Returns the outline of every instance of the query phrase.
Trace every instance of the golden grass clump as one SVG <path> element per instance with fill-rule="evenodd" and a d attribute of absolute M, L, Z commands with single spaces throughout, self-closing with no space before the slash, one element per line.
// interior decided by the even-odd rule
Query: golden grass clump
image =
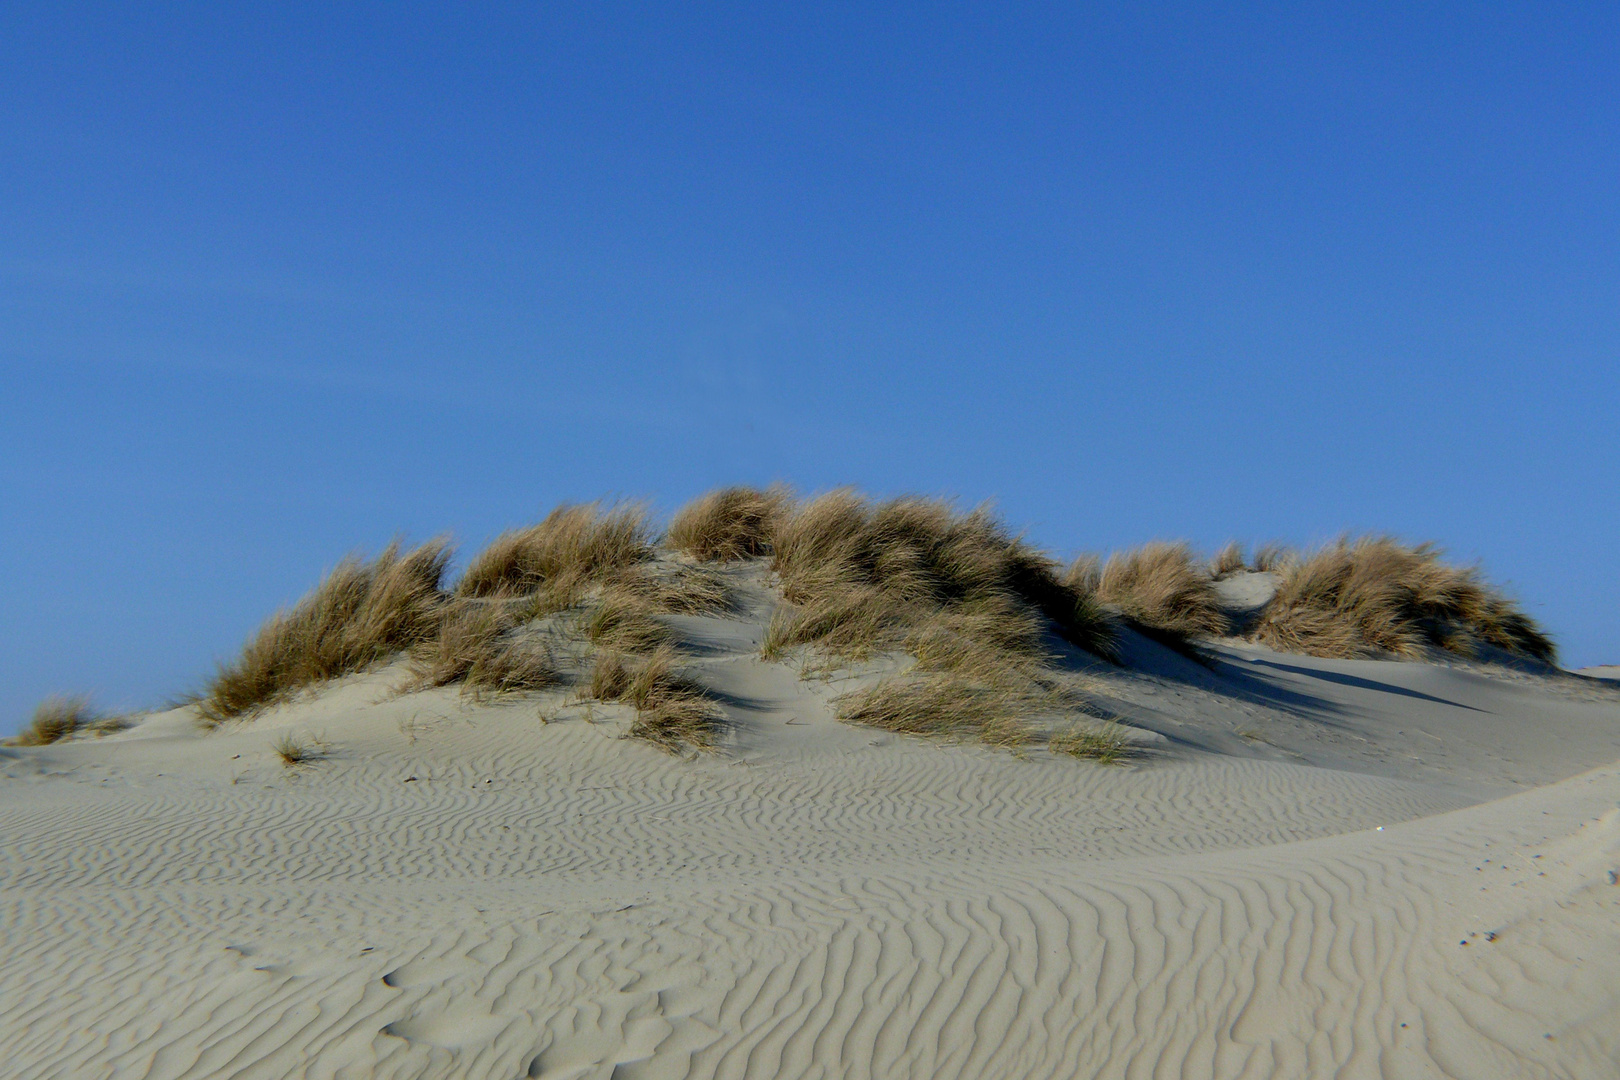
<path fill-rule="evenodd" d="M 590 681 L 591 695 L 603 701 L 624 701 L 633 706 L 637 715 L 628 732 L 629 737 L 647 740 L 672 753 L 690 747 L 705 751 L 716 746 L 723 722 L 723 713 L 700 685 L 683 675 L 677 667 L 678 655 L 666 643 L 639 663 L 619 651 L 606 651 L 598 656 Z"/>
<path fill-rule="evenodd" d="M 1239 541 L 1231 541 L 1216 554 L 1209 563 L 1208 572 L 1211 577 L 1217 580 L 1248 569 L 1243 546 Z"/>
<path fill-rule="evenodd" d="M 799 645 L 814 643 L 831 656 L 851 660 L 866 660 L 880 650 L 899 646 L 910 622 L 918 616 L 911 605 L 886 595 L 883 590 L 871 586 L 853 585 L 834 585 L 822 589 L 802 606 L 781 608 L 773 616 L 766 633 L 761 655 L 771 659 L 779 658 L 784 650 Z"/>
<path fill-rule="evenodd" d="M 306 741 L 298 739 L 290 732 L 284 732 L 271 747 L 285 767 L 294 768 L 310 764 L 328 757 L 330 747 L 318 737 Z"/>
<path fill-rule="evenodd" d="M 833 660 L 861 660 L 883 651 L 905 649 L 916 659 L 911 672 L 840 699 L 840 718 L 901 733 L 971 738 L 997 746 L 1018 746 L 1031 736 L 1021 718 L 1050 704 L 1047 635 L 1050 629 L 1093 653 L 1111 657 L 1115 633 L 1112 621 L 1091 596 L 1060 580 L 1052 560 L 1009 533 L 986 508 L 962 513 L 943 500 L 908 497 L 874 503 L 841 489 L 797 505 L 777 526 L 773 565 L 790 606 L 777 612 L 767 629 L 761 655 L 773 660 L 795 645 L 812 644 Z"/>
<path fill-rule="evenodd" d="M 1093 602 L 1060 582 L 1051 559 L 1008 533 L 985 507 L 963 514 L 943 500 L 907 497 L 872 503 L 850 490 L 837 490 L 796 505 L 777 525 L 773 565 L 787 600 L 803 609 L 794 638 L 816 642 L 834 653 L 857 656 L 896 645 L 906 629 L 936 610 L 993 601 L 1005 610 L 1022 605 L 1047 615 L 1060 633 L 1082 647 L 1106 654 L 1112 642 L 1112 628 Z"/>
<path fill-rule="evenodd" d="M 1527 614 L 1481 579 L 1478 569 L 1441 563 L 1441 550 L 1430 544 L 1407 546 L 1390 537 L 1368 536 L 1352 540 L 1345 536 L 1309 555 L 1286 563 L 1277 595 L 1262 613 L 1254 637 L 1273 648 L 1330 657 L 1352 657 L 1385 652 L 1418 657 L 1428 645 L 1471 656 L 1481 644 L 1544 663 L 1556 663 L 1556 646 Z"/>
<path fill-rule="evenodd" d="M 1105 604 L 1115 605 L 1127 618 L 1144 627 L 1181 638 L 1220 635 L 1229 629 L 1208 572 L 1197 563 L 1186 544 L 1151 542 L 1136 549 L 1111 555 L 1097 578 L 1096 598 Z"/>
<path fill-rule="evenodd" d="M 772 554 L 775 530 L 791 507 L 792 499 L 786 488 L 774 487 L 765 490 L 738 486 L 711 492 L 692 501 L 675 514 L 666 533 L 670 547 L 704 561 L 733 561 Z"/>
<path fill-rule="evenodd" d="M 626 654 L 613 650 L 601 650 L 596 656 L 588 686 L 590 697 L 604 701 L 614 701 L 622 699 L 628 691 L 634 668 Z"/>
<path fill-rule="evenodd" d="M 1122 760 L 1129 755 L 1130 745 L 1117 723 L 1110 722 L 1096 729 L 1076 729 L 1052 736 L 1045 745 L 1053 752 L 1075 757 L 1095 760 L 1103 764 L 1112 764 Z"/>
<path fill-rule="evenodd" d="M 448 606 L 438 635 L 415 650 L 411 659 L 417 685 L 437 687 L 460 683 L 465 694 L 492 695 L 533 692 L 556 685 L 562 680 L 550 650 L 534 633 L 523 630 L 520 616 L 502 602 L 455 600 Z"/>
<path fill-rule="evenodd" d="M 405 552 L 394 542 L 369 563 L 351 556 L 340 562 L 313 591 L 288 610 L 275 614 L 249 639 L 238 659 L 220 668 L 196 702 L 205 721 L 216 724 L 281 701 L 301 688 L 363 669 L 437 636 L 446 599 L 440 585 L 452 551 L 446 541 L 434 540 Z"/>
<path fill-rule="evenodd" d="M 917 625 L 906 638 L 905 649 L 916 658 L 917 670 L 945 672 L 977 683 L 1000 686 L 1025 684 L 1037 676 L 1041 663 L 1047 659 L 1042 621 L 1032 609 L 1000 599 L 991 599 L 940 611 Z"/>
<path fill-rule="evenodd" d="M 587 639 L 596 647 L 629 652 L 648 652 L 672 641 L 673 634 L 670 628 L 656 617 L 662 611 L 656 601 L 643 594 L 622 589 L 607 589 L 584 617 L 581 624 Z"/>
<path fill-rule="evenodd" d="M 836 714 L 840 720 L 902 734 L 978 740 L 987 732 L 1005 745 L 1008 730 L 1023 730 L 1019 720 L 1027 705 L 1017 693 L 953 676 L 911 677 L 902 676 L 883 680 L 863 690 L 841 696 L 835 700 Z"/>
<path fill-rule="evenodd" d="M 50 696 L 36 707 L 29 726 L 9 741 L 14 746 L 43 746 L 69 738 L 80 732 L 93 728 L 105 720 L 92 706 L 86 696 Z"/>
<path fill-rule="evenodd" d="M 724 576 L 710 568 L 689 566 L 645 565 L 621 572 L 607 579 L 604 590 L 629 594 L 645 601 L 650 608 L 662 613 L 685 614 L 714 614 L 729 610 L 732 602 L 731 593 Z"/>
<path fill-rule="evenodd" d="M 1257 549 L 1252 562 L 1252 569 L 1258 572 L 1280 573 L 1298 559 L 1293 551 L 1284 544 L 1273 542 L 1263 545 Z"/>
<path fill-rule="evenodd" d="M 458 595 L 469 597 L 508 597 L 529 594 L 545 588 L 564 593 L 645 560 L 652 555 L 652 534 L 645 508 L 637 503 L 604 510 L 599 503 L 559 506 L 537 524 L 502 534 L 472 560 L 455 588 Z"/>
<path fill-rule="evenodd" d="M 724 715 L 708 697 L 696 695 L 680 695 L 653 699 L 647 706 L 638 709 L 637 716 L 627 733 L 629 737 L 643 739 L 671 753 L 681 753 L 687 746 L 704 752 L 716 748 Z"/>

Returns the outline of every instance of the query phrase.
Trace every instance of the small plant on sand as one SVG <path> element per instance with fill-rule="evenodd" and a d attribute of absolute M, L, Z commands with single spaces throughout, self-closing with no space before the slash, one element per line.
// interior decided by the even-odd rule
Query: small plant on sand
<path fill-rule="evenodd" d="M 30 725 L 9 742 L 16 746 L 42 746 L 61 741 L 104 722 L 104 718 L 92 708 L 86 696 L 53 696 L 47 698 L 36 707 Z"/>
<path fill-rule="evenodd" d="M 1210 576 L 1217 580 L 1247 570 L 1247 563 L 1242 544 L 1237 541 L 1232 541 L 1225 546 L 1211 559 L 1208 570 Z"/>
<path fill-rule="evenodd" d="M 647 652 L 670 642 L 674 636 L 669 627 L 657 618 L 660 612 L 657 603 L 644 595 L 620 589 L 606 591 L 582 619 L 581 626 L 590 642 L 600 648 L 632 652 Z"/>
<path fill-rule="evenodd" d="M 1143 627 L 1183 639 L 1218 635 L 1227 632 L 1227 621 L 1221 609 L 1208 571 L 1197 563 L 1187 545 L 1152 542 L 1131 551 L 1113 554 L 1102 567 L 1095 594 L 1101 602 L 1117 607 L 1128 619 Z"/>
<path fill-rule="evenodd" d="M 325 742 L 317 737 L 313 737 L 308 740 L 300 740 L 289 732 L 284 732 L 273 745 L 272 749 L 285 767 L 292 768 L 311 764 L 328 756 L 329 748 Z"/>
<path fill-rule="evenodd" d="M 775 531 L 792 505 L 792 497 L 785 488 L 775 487 L 763 490 L 745 487 L 730 487 L 701 496 L 678 511 L 670 523 L 666 539 L 671 547 L 701 560 L 725 562 L 767 555 L 772 552 Z"/>
<path fill-rule="evenodd" d="M 1030 607 L 1050 619 L 1054 630 L 1075 644 L 1106 655 L 1113 640 L 1113 627 L 1093 601 L 1059 581 L 1053 561 L 1012 535 L 984 508 L 962 514 L 945 501 L 910 497 L 872 504 L 852 491 L 839 490 L 796 505 L 776 527 L 773 562 L 786 599 L 804 609 L 794 635 L 803 643 L 813 642 L 834 653 L 858 657 L 896 644 L 908 628 L 935 611 L 988 601 Z"/>
<path fill-rule="evenodd" d="M 887 595 L 881 590 L 870 586 L 847 585 L 827 587 L 815 593 L 801 606 L 779 608 L 768 627 L 762 653 L 768 652 L 774 657 L 795 646 L 812 643 L 828 655 L 846 660 L 864 660 L 885 649 L 899 647 L 908 624 L 918 616 L 912 605 Z"/>
<path fill-rule="evenodd" d="M 666 644 L 639 661 L 620 652 L 606 651 L 598 655 L 589 684 L 592 696 L 604 701 L 625 701 L 637 711 L 627 735 L 644 740 L 670 752 L 679 752 L 688 747 L 707 751 L 717 744 L 725 716 L 702 687 L 678 671 L 678 654 Z"/>
<path fill-rule="evenodd" d="M 1002 598 L 986 599 L 939 612 L 918 623 L 905 640 L 905 648 L 916 660 L 916 670 L 947 673 L 958 678 L 989 686 L 1022 686 L 1037 678 L 1047 657 L 1042 620 L 1030 609 Z"/>
<path fill-rule="evenodd" d="M 301 688 L 361 670 L 433 638 L 439 631 L 445 597 L 439 586 L 451 552 L 445 541 L 433 541 L 404 553 L 393 543 L 372 562 L 346 558 L 309 594 L 291 609 L 272 616 L 248 642 L 236 660 L 220 668 L 196 703 L 205 722 L 216 724 L 277 703 Z"/>
<path fill-rule="evenodd" d="M 835 699 L 836 714 L 841 720 L 896 733 L 962 739 L 980 739 L 987 731 L 1004 739 L 1009 728 L 1016 727 L 1027 703 L 1018 694 L 953 677 L 900 676 L 879 681 L 871 687 Z"/>
<path fill-rule="evenodd" d="M 1430 646 L 1472 656 L 1482 644 L 1543 663 L 1556 663 L 1556 647 L 1536 623 L 1515 604 L 1484 582 L 1477 568 L 1443 564 L 1440 549 L 1428 543 L 1410 547 L 1386 536 L 1341 539 L 1307 556 L 1287 562 L 1277 594 L 1262 613 L 1254 637 L 1275 649 L 1332 657 L 1349 657 L 1387 653 L 1416 657 Z"/>
<path fill-rule="evenodd" d="M 1282 543 L 1272 542 L 1263 545 L 1257 549 L 1252 562 L 1252 569 L 1257 572 L 1280 573 L 1287 569 L 1290 564 L 1298 560 L 1292 549 Z"/>
<path fill-rule="evenodd" d="M 556 685 L 563 680 L 549 647 L 532 631 L 523 627 L 511 610 L 500 602 L 456 600 L 449 605 L 439 635 L 413 652 L 412 666 L 417 686 L 443 686 L 460 683 L 464 693 L 475 696 L 529 693 Z"/>
<path fill-rule="evenodd" d="M 1104 764 L 1113 764 L 1127 757 L 1130 750 L 1130 744 L 1117 724 L 1109 723 L 1099 728 L 1089 729 L 1076 729 L 1053 736 L 1047 741 L 1047 746 L 1052 752 L 1079 758 L 1088 758 Z"/>
<path fill-rule="evenodd" d="M 795 629 L 798 618 L 797 610 L 789 606 L 780 606 L 774 610 L 763 634 L 759 656 L 767 662 L 776 662 L 785 658 L 787 651 L 795 645 Z"/>
<path fill-rule="evenodd" d="M 673 614 L 717 614 L 729 610 L 732 602 L 731 593 L 724 576 L 710 568 L 702 567 L 643 564 L 638 567 L 621 572 L 606 579 L 603 591 L 628 594 L 644 602 L 649 611 Z"/>
<path fill-rule="evenodd" d="M 538 524 L 504 533 L 473 558 L 456 586 L 456 594 L 467 597 L 516 597 L 547 589 L 562 596 L 647 559 L 652 556 L 652 534 L 645 508 L 635 504 L 606 509 L 594 504 L 559 506 Z"/>

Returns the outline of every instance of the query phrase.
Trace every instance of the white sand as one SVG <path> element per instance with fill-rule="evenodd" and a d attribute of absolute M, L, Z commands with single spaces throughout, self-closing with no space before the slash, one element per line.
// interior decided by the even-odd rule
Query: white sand
<path fill-rule="evenodd" d="M 682 619 L 708 683 L 727 696 L 735 733 L 723 754 L 685 762 L 619 736 L 628 717 L 617 708 L 562 707 L 561 695 L 478 708 L 449 691 L 391 697 L 398 670 L 357 677 L 244 725 L 200 735 L 183 709 L 112 737 L 0 752 L 1 1075 L 25 1077 L 1289 1077 L 1620 1077 L 1620 689 L 1599 681 L 1458 666 L 1318 660 L 1225 644 L 1212 672 L 1139 638 L 1128 643 L 1137 670 L 1100 676 L 1148 751 L 1127 767 L 902 739 L 833 721 L 826 701 L 839 688 L 751 658 L 764 609 L 743 620 Z M 269 747 L 286 730 L 325 736 L 330 759 L 286 770 Z"/>

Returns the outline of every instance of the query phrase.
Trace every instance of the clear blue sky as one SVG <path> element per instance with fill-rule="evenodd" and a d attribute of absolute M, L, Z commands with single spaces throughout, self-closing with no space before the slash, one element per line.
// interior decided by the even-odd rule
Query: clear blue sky
<path fill-rule="evenodd" d="M 0 12 L 0 534 L 10 581 L 0 600 L 0 731 L 16 727 L 42 693 L 83 688 L 113 707 L 147 705 L 195 684 L 272 609 L 297 597 L 346 551 L 450 530 L 467 548 L 561 500 L 646 495 L 665 509 L 720 483 L 773 481 L 996 499 L 1006 519 L 1061 553 L 1178 536 L 1210 548 L 1231 537 L 1314 542 L 1352 528 L 1437 540 L 1513 588 L 1577 663 L 1620 662 L 1620 464 L 1620 9 L 1613 5 L 1053 6 L 522 5 L 5 5 Z"/>

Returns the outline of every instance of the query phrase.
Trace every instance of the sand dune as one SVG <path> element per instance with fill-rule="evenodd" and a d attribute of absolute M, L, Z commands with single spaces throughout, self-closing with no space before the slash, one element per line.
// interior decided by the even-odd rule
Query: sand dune
<path fill-rule="evenodd" d="M 1481 665 L 1311 659 L 1235 641 L 1211 643 L 1206 666 L 1129 633 L 1120 670 L 1072 656 L 1139 748 L 1126 766 L 901 737 L 836 722 L 829 700 L 862 675 L 807 679 L 756 657 L 769 609 L 757 594 L 731 616 L 673 616 L 699 677 L 724 706 L 730 730 L 721 753 L 678 759 L 624 737 L 629 707 L 577 702 L 567 689 L 480 705 L 447 688 L 406 694 L 401 664 L 345 679 L 251 719 L 204 734 L 190 708 L 150 716 L 123 733 L 0 752 L 2 1074 L 23 1077 L 1508 1077 L 1620 1076 L 1620 689 L 1602 680 Z M 288 769 L 271 749 L 282 733 L 327 744 L 323 760 Z"/>

